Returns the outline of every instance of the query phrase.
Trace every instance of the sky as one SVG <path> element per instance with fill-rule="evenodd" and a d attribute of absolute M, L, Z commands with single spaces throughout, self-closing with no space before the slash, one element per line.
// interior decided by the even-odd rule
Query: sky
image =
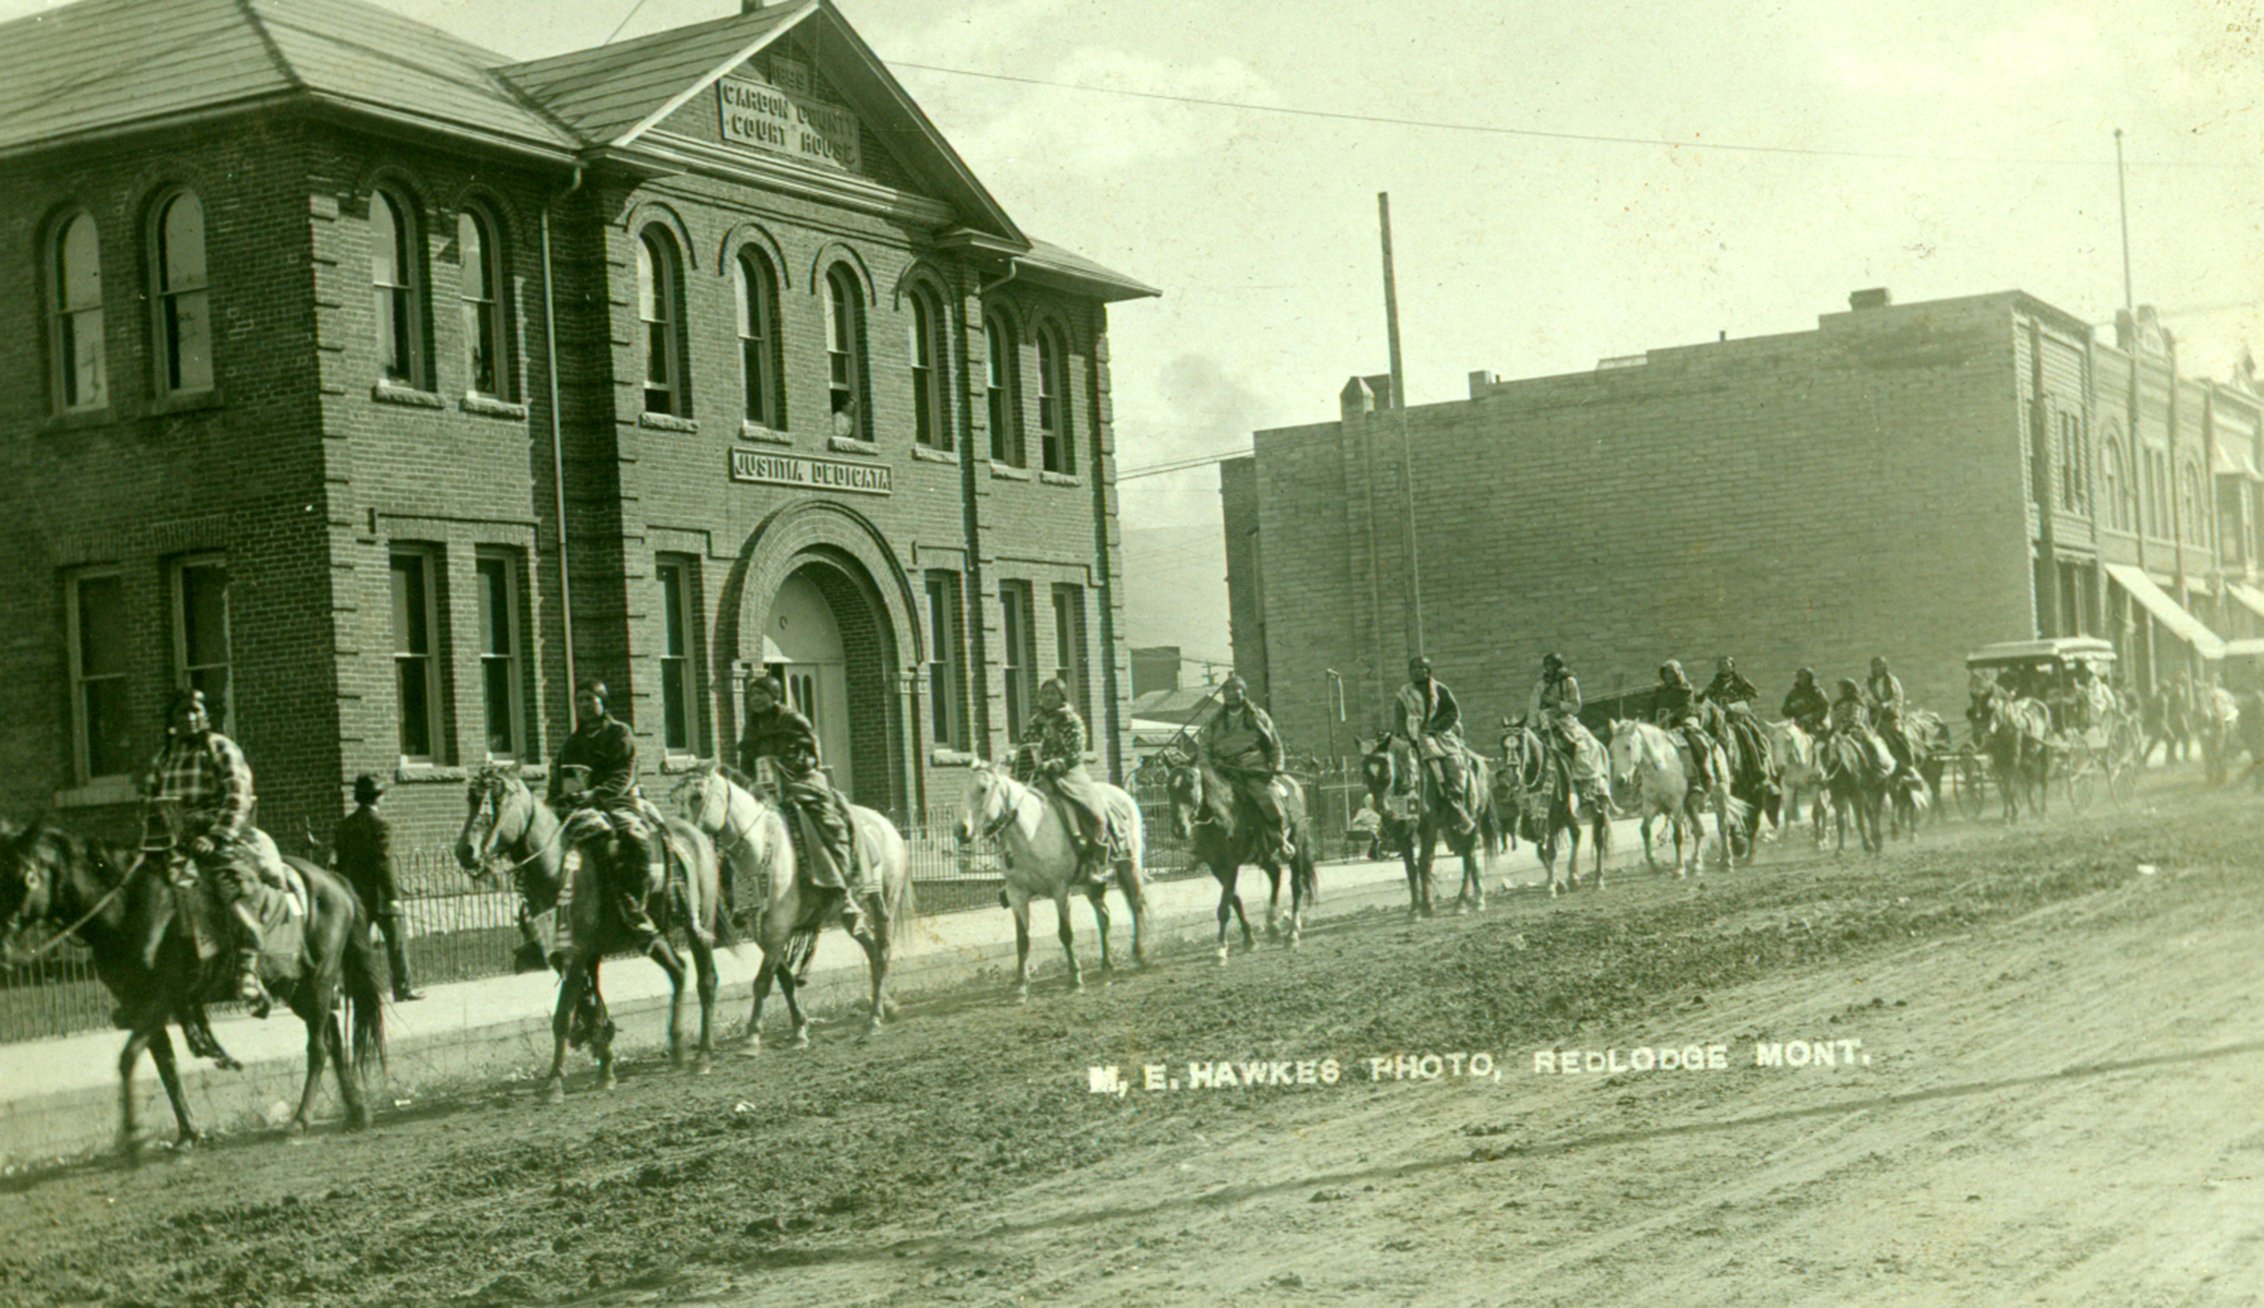
<path fill-rule="evenodd" d="M 2224 377 L 2246 349 L 2264 354 L 2264 0 L 1955 0 L 1628 4 L 1610 0 L 1337 0 L 834 0 L 1021 227 L 1164 290 L 1111 311 L 1111 348 L 1121 468 L 1247 448 L 1252 430 L 1329 420 L 1346 377 L 1387 370 L 1375 196 L 1390 192 L 1408 397 L 1416 404 L 1462 399 L 1472 370 L 1517 377 L 1569 372 L 1652 347 L 1809 329 L 1857 288 L 1887 286 L 1901 302 L 2019 288 L 2102 324 L 2123 304 L 2113 130 L 2126 132 L 2134 298 L 2159 306 L 2190 372 Z M 1224 587 L 1215 468 L 1124 482 L 1131 640 L 1225 653 Z M 529 58 L 628 36 L 732 13 L 725 0 L 376 0 L 506 54 Z M 1420 127 L 1131 98 L 1107 89 L 1455 126 Z M 41 0 L 0 0 L 0 18 L 55 7 Z M 965 75 L 969 72 L 1070 84 L 1070 90 Z"/>

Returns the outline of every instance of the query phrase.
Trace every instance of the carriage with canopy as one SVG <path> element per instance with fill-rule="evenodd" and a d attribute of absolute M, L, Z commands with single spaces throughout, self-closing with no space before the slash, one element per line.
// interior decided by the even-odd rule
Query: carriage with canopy
<path fill-rule="evenodd" d="M 2098 637 L 2058 637 L 1992 644 L 1968 654 L 1965 661 L 1976 693 L 1988 681 L 2014 694 L 2042 701 L 2051 715 L 2052 733 L 2047 743 L 2055 756 L 2053 772 L 2072 807 L 2081 810 L 2102 790 L 2115 799 L 2129 797 L 2141 766 L 2143 734 L 2134 706 L 2122 702 L 2107 682 L 2118 657 L 2111 643 Z M 1968 817 L 1978 817 L 1984 808 L 1990 769 L 1977 741 L 1971 741 L 1954 755 L 1952 775 L 1958 806 Z"/>

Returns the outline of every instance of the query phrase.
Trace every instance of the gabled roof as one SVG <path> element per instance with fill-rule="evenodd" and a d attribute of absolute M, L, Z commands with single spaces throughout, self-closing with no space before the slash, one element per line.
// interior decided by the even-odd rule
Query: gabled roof
<path fill-rule="evenodd" d="M 574 144 L 569 136 L 502 85 L 491 71 L 504 57 L 397 14 L 356 0 L 86 0 L 0 26 L 0 153 L 285 96 L 301 96 L 404 115 L 562 153 Z"/>
<path fill-rule="evenodd" d="M 1032 277 L 1109 301 L 1158 294 L 1153 288 L 1023 234 L 865 42 L 826 0 L 798 0 L 554 58 L 520 63 L 362 0 L 81 0 L 61 8 L 0 25 L 0 156 L 272 102 L 309 102 L 430 128 L 560 160 L 637 155 L 639 141 L 670 115 L 788 32 L 806 28 L 825 77 L 853 104 L 866 130 L 958 217 L 968 248 L 1020 261 Z"/>
<path fill-rule="evenodd" d="M 589 49 L 502 67 L 500 75 L 590 145 L 619 145 L 682 102 L 752 56 L 816 8 L 812 2 L 771 7 Z"/>

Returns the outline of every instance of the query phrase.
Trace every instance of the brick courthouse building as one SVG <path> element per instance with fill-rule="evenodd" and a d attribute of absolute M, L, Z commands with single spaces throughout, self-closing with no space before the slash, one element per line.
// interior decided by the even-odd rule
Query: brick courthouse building
<path fill-rule="evenodd" d="M 1332 672 L 1342 677 L 1349 726 L 1371 731 L 1414 643 L 1401 444 L 1410 452 L 1423 633 L 1441 678 L 1458 693 L 1475 740 L 1491 749 L 1501 715 L 1523 712 L 1544 652 L 1562 651 L 1591 699 L 1653 686 L 1660 662 L 1676 656 L 1702 685 L 1719 655 L 1735 655 L 1774 713 L 1798 665 L 1861 680 L 1871 655 L 1886 655 L 1915 699 L 1955 722 L 1965 706 L 1964 653 L 1991 642 L 2080 633 L 2114 639 L 2136 681 L 2213 668 L 2227 640 L 2262 632 L 2259 400 L 2253 376 L 2222 385 L 2179 375 L 2174 342 L 2144 309 L 2105 344 L 2083 320 L 2019 292 L 1899 306 L 1872 290 L 1809 332 L 1660 350 L 1601 362 L 1593 372 L 1512 382 L 1473 373 L 1468 400 L 1396 410 L 1385 378 L 1351 380 L 1336 422 L 1256 433 L 1253 456 L 1221 467 L 1234 656 L 1301 750 L 1325 741 Z"/>
<path fill-rule="evenodd" d="M 1018 730 L 1040 676 L 1064 670 L 1094 732 L 1097 767 L 1119 774 L 1129 752 L 1105 307 L 1153 290 L 1022 233 L 826 0 L 763 7 L 589 51 L 519 64 L 357 0 L 87 0 L 0 28 L 0 300 L 14 320 L 0 336 L 0 548 L 11 565 L 0 587 L 0 810 L 21 816 L 56 803 L 82 824 L 122 822 L 172 685 L 205 685 L 258 771 L 263 824 L 288 836 L 340 812 L 346 780 L 366 769 L 397 780 L 390 807 L 414 844 L 454 834 L 466 769 L 492 759 L 547 760 L 570 726 L 573 679 L 601 675 L 635 729 L 646 773 L 733 750 L 746 675 L 775 668 L 818 725 L 836 780 L 860 802 L 903 816 L 956 799 L 959 769 Z"/>

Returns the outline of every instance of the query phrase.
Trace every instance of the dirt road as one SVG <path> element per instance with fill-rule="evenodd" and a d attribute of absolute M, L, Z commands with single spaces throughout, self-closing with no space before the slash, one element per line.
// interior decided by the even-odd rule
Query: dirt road
<path fill-rule="evenodd" d="M 908 1007 L 900 1026 L 864 1047 L 826 1031 L 807 1054 L 769 1053 L 699 1081 L 645 1066 L 618 1090 L 547 1111 L 514 1086 L 385 1117 L 373 1135 L 235 1143 L 127 1172 L 104 1166 L 10 1182 L 0 1200 L 0 1300 L 19 1302 L 509 1303 L 576 1299 L 666 1302 L 1979 1303 L 2255 1303 L 2264 1280 L 2263 813 L 2250 796 L 2160 791 L 2138 806 L 2019 831 L 1956 827 L 1875 861 L 1783 857 L 1692 885 L 1636 878 L 1563 902 L 1515 896 L 1482 917 L 1417 923 L 1378 913 L 1325 922 L 1301 951 L 1239 956 L 1224 970 L 1195 955 L 1077 996 L 1048 985 L 1023 1009 L 986 990 Z M 1490 1056 L 1499 1075 L 1453 1077 L 1454 1055 Z M 1092 1066 L 1114 1066 L 1133 1089 L 1092 1094 Z M 1663 1052 L 1723 1066 L 1658 1071 Z M 1223 1060 L 1233 1085 L 1192 1089 Z M 1148 1064 L 1180 1089 L 1142 1089 Z"/>

